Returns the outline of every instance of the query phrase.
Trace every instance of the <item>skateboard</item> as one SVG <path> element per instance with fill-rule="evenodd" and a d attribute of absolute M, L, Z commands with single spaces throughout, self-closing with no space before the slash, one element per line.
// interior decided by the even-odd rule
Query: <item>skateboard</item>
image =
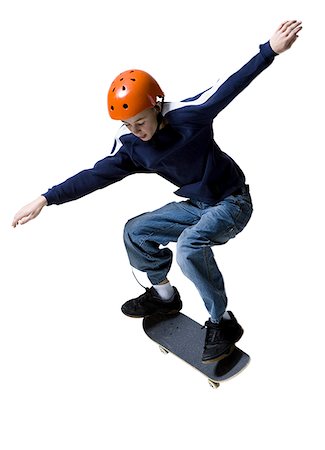
<path fill-rule="evenodd" d="M 217 362 L 207 364 L 203 364 L 201 360 L 205 339 L 206 330 L 197 322 L 182 313 L 173 316 L 159 315 L 150 316 L 143 319 L 143 328 L 148 337 L 157 343 L 161 351 L 166 354 L 170 352 L 186 362 L 206 376 L 211 387 L 215 388 L 219 387 L 221 383 L 233 377 L 243 370 L 248 364 L 250 360 L 250 356 L 236 346 L 231 354 L 222 359 Z"/>

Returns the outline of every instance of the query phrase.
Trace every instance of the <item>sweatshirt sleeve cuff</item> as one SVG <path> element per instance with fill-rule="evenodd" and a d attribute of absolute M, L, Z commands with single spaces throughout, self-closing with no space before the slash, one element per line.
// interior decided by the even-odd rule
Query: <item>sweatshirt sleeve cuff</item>
<path fill-rule="evenodd" d="M 275 56 L 279 55 L 277 54 L 279 53 L 274 52 L 271 46 L 269 41 L 264 44 L 260 45 L 260 51 L 263 56 L 268 60 L 273 60 Z"/>
<path fill-rule="evenodd" d="M 49 206 L 53 204 L 54 203 L 48 190 L 46 193 L 41 194 L 42 196 L 46 198 L 47 202 L 47 206 Z"/>

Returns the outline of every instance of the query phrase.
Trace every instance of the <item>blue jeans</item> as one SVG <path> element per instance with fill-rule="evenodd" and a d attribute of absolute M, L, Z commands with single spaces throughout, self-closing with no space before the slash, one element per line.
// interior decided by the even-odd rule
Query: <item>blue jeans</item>
<path fill-rule="evenodd" d="M 212 246 L 224 244 L 243 230 L 250 218 L 253 210 L 250 194 L 246 193 L 242 195 L 230 196 L 214 205 L 210 205 L 199 201 L 190 200 L 170 203 L 157 210 L 140 215 L 128 221 L 125 227 L 124 237 L 126 248 L 131 266 L 146 273 L 152 284 L 158 284 L 166 278 L 172 263 L 172 251 L 165 246 L 171 242 L 177 242 L 176 260 L 182 271 L 194 284 L 203 300 L 212 320 L 219 322 L 226 309 L 227 301 L 223 278 L 214 258 Z"/>

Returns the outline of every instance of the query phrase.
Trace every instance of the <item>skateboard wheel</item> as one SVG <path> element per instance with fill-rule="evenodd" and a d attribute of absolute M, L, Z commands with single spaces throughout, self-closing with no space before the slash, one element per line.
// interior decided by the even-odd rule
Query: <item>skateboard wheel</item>
<path fill-rule="evenodd" d="M 210 386 L 214 389 L 217 389 L 220 385 L 220 383 L 214 381 L 210 379 L 209 378 L 208 382 Z"/>
<path fill-rule="evenodd" d="M 168 354 L 169 352 L 165 347 L 161 346 L 159 346 L 160 351 L 164 354 Z"/>

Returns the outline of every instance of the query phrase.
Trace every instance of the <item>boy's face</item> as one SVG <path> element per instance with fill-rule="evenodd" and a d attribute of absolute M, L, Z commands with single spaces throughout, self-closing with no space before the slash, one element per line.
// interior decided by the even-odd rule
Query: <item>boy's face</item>
<path fill-rule="evenodd" d="M 123 122 L 126 126 L 131 132 L 133 134 L 139 138 L 143 141 L 148 141 L 152 138 L 155 133 L 157 129 L 158 122 L 157 121 L 157 115 L 159 111 L 159 108 L 149 108 Z"/>

